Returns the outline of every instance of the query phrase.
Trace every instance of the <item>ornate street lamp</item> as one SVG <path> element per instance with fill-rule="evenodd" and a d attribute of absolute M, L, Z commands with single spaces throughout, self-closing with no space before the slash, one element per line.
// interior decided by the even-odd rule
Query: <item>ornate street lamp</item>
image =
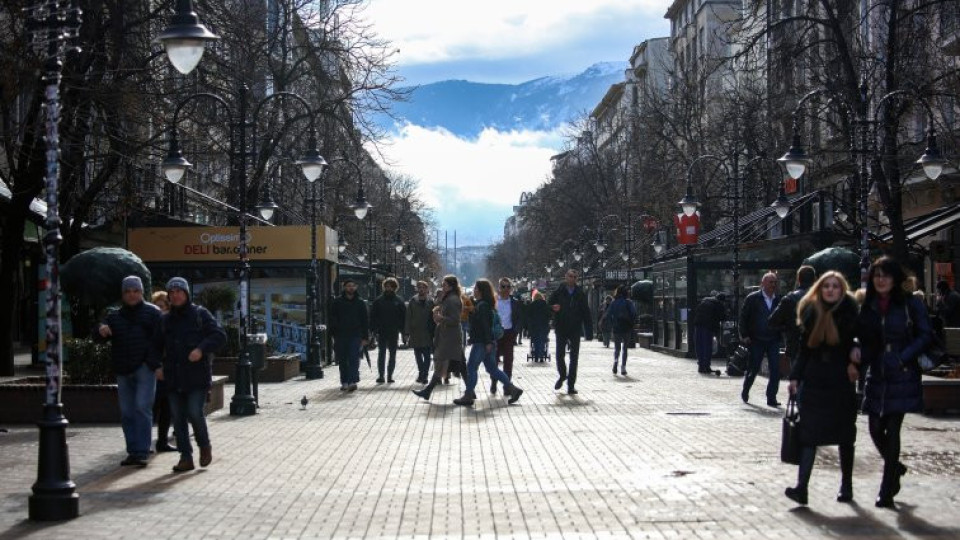
<path fill-rule="evenodd" d="M 162 44 L 173 67 L 182 74 L 188 74 L 200 63 L 206 44 L 220 38 L 202 25 L 193 9 L 192 0 L 177 0 L 175 13 L 170 19 L 170 23 L 155 40 Z"/>
<path fill-rule="evenodd" d="M 309 185 L 309 201 L 311 212 L 311 255 L 307 283 L 307 316 L 308 340 L 307 360 L 304 370 L 306 380 L 320 379 L 324 377 L 321 360 L 320 323 L 320 296 L 317 291 L 320 281 L 319 263 L 317 259 L 317 201 L 323 208 L 324 200 L 324 186 L 320 182 L 320 193 L 318 199 L 316 191 L 317 182 L 322 176 L 328 164 L 318 151 L 315 128 L 311 127 L 311 133 L 306 154 L 297 163 Z M 342 252 L 346 245 L 346 240 L 338 237 L 338 252 Z"/>

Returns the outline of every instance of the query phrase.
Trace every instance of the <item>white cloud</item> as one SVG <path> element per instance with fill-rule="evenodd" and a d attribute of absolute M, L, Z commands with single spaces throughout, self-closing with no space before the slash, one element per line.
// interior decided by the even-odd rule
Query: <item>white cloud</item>
<path fill-rule="evenodd" d="M 488 244 L 502 236 L 503 224 L 524 191 L 533 191 L 549 177 L 551 166 L 550 157 L 556 154 L 563 140 L 560 131 L 515 131 L 503 132 L 488 128 L 475 140 L 460 138 L 446 130 L 407 124 L 382 148 L 387 162 L 384 166 L 390 170 L 418 179 L 423 199 L 435 210 L 440 227 L 449 231 L 458 230 L 462 245 Z"/>
<path fill-rule="evenodd" d="M 450 196 L 465 197 L 475 202 L 481 200 L 502 204 L 518 202 L 521 192 L 535 190 L 550 174 L 550 157 L 555 154 L 562 141 L 560 132 L 522 131 L 503 132 L 490 128 L 485 129 L 476 140 L 465 140 L 443 129 L 434 129 L 408 124 L 383 148 L 388 162 L 387 167 L 397 172 L 419 179 L 421 193 L 428 204 L 438 208 L 450 200 Z"/>
<path fill-rule="evenodd" d="M 391 41 L 400 48 L 402 65 L 437 63 L 453 60 L 512 58 L 523 55 L 532 55 L 586 38 L 591 35 L 604 33 L 612 24 L 630 20 L 637 21 L 638 30 L 642 23 L 656 21 L 659 25 L 670 2 L 665 0 L 489 0 L 482 2 L 465 2 L 445 0 L 373 0 L 365 14 L 381 36 Z"/>

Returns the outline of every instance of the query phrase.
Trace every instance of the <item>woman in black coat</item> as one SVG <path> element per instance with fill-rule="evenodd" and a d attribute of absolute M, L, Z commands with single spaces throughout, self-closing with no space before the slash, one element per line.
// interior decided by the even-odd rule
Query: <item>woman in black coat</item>
<path fill-rule="evenodd" d="M 790 376 L 789 392 L 796 396 L 800 408 L 799 437 L 802 447 L 796 487 L 786 489 L 785 496 L 803 505 L 807 504 L 807 489 L 818 446 L 838 445 L 842 478 L 837 500 L 841 502 L 852 501 L 852 475 L 856 434 L 857 405 L 855 384 L 859 377 L 858 367 L 849 361 L 856 334 L 858 310 L 855 300 L 848 294 L 848 285 L 841 274 L 831 271 L 824 274 L 801 299 L 797 308 L 797 323 L 801 331 L 800 349 Z"/>
<path fill-rule="evenodd" d="M 890 257 L 882 257 L 873 263 L 869 271 L 866 293 L 858 324 L 858 334 L 861 346 L 859 355 L 864 366 L 868 369 L 864 391 L 865 396 L 863 408 L 869 415 L 869 432 L 874 443 L 884 460 L 883 475 L 879 494 L 876 501 L 876 507 L 894 507 L 894 498 L 900 490 L 900 476 L 906 473 L 906 468 L 900 461 L 900 433 L 905 413 L 923 411 L 921 376 L 918 358 L 930 343 L 932 331 L 926 309 L 920 300 L 904 291 L 903 286 L 906 276 L 900 264 Z"/>

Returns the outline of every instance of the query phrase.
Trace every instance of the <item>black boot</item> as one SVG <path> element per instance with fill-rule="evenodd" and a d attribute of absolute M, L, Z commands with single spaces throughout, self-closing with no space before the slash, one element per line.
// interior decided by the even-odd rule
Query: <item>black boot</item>
<path fill-rule="evenodd" d="M 796 487 L 790 487 L 786 488 L 785 493 L 787 497 L 801 505 L 806 505 L 808 500 L 808 485 L 816 455 L 816 447 L 808 446 L 804 446 L 801 450 L 800 462 L 798 469 L 798 481 Z"/>
<path fill-rule="evenodd" d="M 852 479 L 854 459 L 854 447 L 851 443 L 850 445 L 840 445 L 839 451 L 841 474 L 841 485 L 836 498 L 837 502 L 847 503 L 853 501 L 853 490 Z"/>
<path fill-rule="evenodd" d="M 434 378 L 424 388 L 418 391 L 417 390 L 411 391 L 417 396 L 429 401 L 431 395 L 434 388 L 438 384 L 438 379 Z"/>
<path fill-rule="evenodd" d="M 465 391 L 464 395 L 460 398 L 454 400 L 453 403 L 457 405 L 469 407 L 473 405 L 476 398 L 475 392 L 471 391 Z"/>
<path fill-rule="evenodd" d="M 504 387 L 504 394 L 509 396 L 508 403 L 512 404 L 519 400 L 519 399 L 523 393 L 523 390 L 515 386 L 512 383 Z"/>

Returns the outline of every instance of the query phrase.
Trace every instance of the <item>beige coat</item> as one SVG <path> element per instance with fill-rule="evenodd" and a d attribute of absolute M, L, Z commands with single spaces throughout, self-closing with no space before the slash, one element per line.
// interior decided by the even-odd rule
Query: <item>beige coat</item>
<path fill-rule="evenodd" d="M 460 322 L 460 314 L 462 310 L 462 303 L 458 295 L 451 294 L 437 306 L 442 319 L 435 330 L 434 347 L 434 360 L 441 361 L 459 360 L 463 354 L 462 332 Z"/>

